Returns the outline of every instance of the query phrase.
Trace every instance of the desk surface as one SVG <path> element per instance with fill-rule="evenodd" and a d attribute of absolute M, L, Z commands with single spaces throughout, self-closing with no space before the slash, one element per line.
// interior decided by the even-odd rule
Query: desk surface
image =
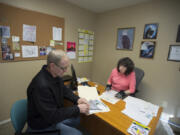
<path fill-rule="evenodd" d="M 106 122 L 106 123 L 110 125 L 119 131 L 120 131 L 124 134 L 130 135 L 129 134 L 127 131 L 128 127 L 129 128 L 133 121 L 134 120 L 122 113 L 121 112 L 125 107 L 125 102 L 122 100 L 121 99 L 118 103 L 114 104 L 109 103 L 103 100 L 104 103 L 109 107 L 111 111 L 107 112 L 94 114 L 96 116 Z M 154 133 L 158 122 L 162 111 L 162 107 L 160 107 L 158 113 L 157 117 L 153 117 L 153 118 L 148 126 L 149 127 L 151 128 L 149 135 L 153 135 Z M 101 94 L 104 90 L 104 86 L 100 85 L 99 84 L 97 88 L 100 93 Z M 90 82 L 88 83 L 92 86 L 96 85 L 94 84 L 96 83 Z"/>

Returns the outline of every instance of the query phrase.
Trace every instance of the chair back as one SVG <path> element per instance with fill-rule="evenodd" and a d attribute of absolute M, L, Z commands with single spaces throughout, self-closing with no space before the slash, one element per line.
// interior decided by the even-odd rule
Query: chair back
<path fill-rule="evenodd" d="M 23 129 L 25 124 L 27 120 L 27 99 L 22 99 L 17 101 L 12 105 L 12 107 L 10 113 L 11 121 L 15 130 L 16 133 L 21 133 L 22 129 Z"/>
<path fill-rule="evenodd" d="M 135 70 L 136 80 L 136 89 L 137 91 L 138 87 L 144 76 L 144 71 L 142 69 L 135 67 L 134 72 Z"/>

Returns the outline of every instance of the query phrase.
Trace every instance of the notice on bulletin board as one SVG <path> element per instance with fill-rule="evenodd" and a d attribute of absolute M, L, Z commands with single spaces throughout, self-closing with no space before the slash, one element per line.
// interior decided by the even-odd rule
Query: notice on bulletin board
<path fill-rule="evenodd" d="M 70 59 L 75 59 L 76 57 L 76 43 L 74 42 L 67 42 L 67 54 Z"/>
<path fill-rule="evenodd" d="M 36 26 L 34 26 L 23 24 L 23 40 L 26 41 L 32 42 L 36 42 Z"/>
<path fill-rule="evenodd" d="M 38 57 L 38 46 L 36 46 L 32 45 L 34 46 L 22 45 L 22 56 L 23 58 L 27 58 Z"/>
<path fill-rule="evenodd" d="M 53 40 L 60 41 L 62 41 L 62 28 L 54 27 L 53 28 Z"/>

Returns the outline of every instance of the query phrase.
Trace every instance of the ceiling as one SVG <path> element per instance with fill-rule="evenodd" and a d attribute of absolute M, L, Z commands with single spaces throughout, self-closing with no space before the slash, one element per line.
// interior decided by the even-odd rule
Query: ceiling
<path fill-rule="evenodd" d="M 96 13 L 101 13 L 115 9 L 122 8 L 122 7 L 126 7 L 137 4 L 149 1 L 151 0 L 65 0 L 68 1 L 70 3 L 71 3 L 77 6 L 88 10 Z"/>

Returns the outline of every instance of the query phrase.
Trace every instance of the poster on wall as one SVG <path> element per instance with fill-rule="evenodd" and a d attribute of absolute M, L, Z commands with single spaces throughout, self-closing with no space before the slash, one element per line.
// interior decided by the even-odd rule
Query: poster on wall
<path fill-rule="evenodd" d="M 0 37 L 5 38 L 10 38 L 10 27 L 8 26 L 0 26 Z"/>
<path fill-rule="evenodd" d="M 154 41 L 143 41 L 141 44 L 140 57 L 143 58 L 153 58 L 154 57 L 155 47 L 156 42 Z"/>
<path fill-rule="evenodd" d="M 76 43 L 74 42 L 67 42 L 67 54 L 70 59 L 75 59 L 76 57 Z"/>
<path fill-rule="evenodd" d="M 144 31 L 143 39 L 156 39 L 157 37 L 158 28 L 158 24 L 156 23 L 152 24 L 145 24 Z"/>
<path fill-rule="evenodd" d="M 117 42 L 116 49 L 120 50 L 118 49 L 132 50 L 133 46 L 134 38 L 135 28 L 118 28 L 117 35 Z"/>

